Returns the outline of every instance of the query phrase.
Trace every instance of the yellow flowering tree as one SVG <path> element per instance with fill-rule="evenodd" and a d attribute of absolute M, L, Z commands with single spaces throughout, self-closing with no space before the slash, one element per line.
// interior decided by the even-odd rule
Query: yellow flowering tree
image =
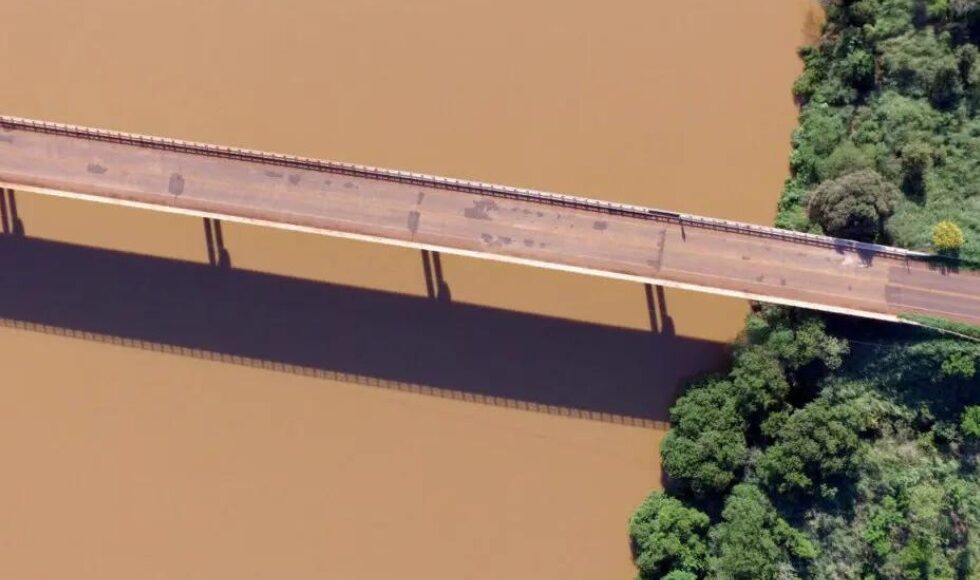
<path fill-rule="evenodd" d="M 932 236 L 932 241 L 935 248 L 941 252 L 955 252 L 959 251 L 965 242 L 965 238 L 961 229 L 953 222 L 949 220 L 945 220 L 936 224 L 933 229 Z"/>

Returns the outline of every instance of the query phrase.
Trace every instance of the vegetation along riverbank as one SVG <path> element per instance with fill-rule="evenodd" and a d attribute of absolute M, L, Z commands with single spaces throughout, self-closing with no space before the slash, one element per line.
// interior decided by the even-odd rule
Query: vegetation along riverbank
<path fill-rule="evenodd" d="M 800 310 L 763 306 L 752 313 L 734 350 L 731 370 L 692 383 L 671 408 L 672 429 L 660 447 L 668 486 L 644 499 L 629 521 L 630 542 L 639 578 L 693 579 L 698 578 L 765 579 L 980 578 L 980 343 L 927 329 L 814 314 Z M 778 207 L 777 226 L 923 250 L 972 263 L 980 257 L 980 0 L 836 0 L 825 2 L 826 22 L 819 42 L 800 51 L 806 68 L 793 89 L 801 105 L 800 125 L 792 137 L 791 174 Z"/>

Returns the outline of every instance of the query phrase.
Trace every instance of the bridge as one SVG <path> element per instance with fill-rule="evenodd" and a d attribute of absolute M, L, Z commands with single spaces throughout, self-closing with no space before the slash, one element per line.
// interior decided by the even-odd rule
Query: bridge
<path fill-rule="evenodd" d="M 936 266 L 919 252 L 592 199 L 344 163 L 0 116 L 0 185 L 10 189 L 435 251 L 893 321 L 901 314 L 916 314 L 980 325 L 980 274 Z"/>

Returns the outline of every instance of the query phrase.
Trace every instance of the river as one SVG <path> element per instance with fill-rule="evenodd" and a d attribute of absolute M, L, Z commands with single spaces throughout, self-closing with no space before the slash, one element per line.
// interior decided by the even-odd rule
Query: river
<path fill-rule="evenodd" d="M 0 457 L 0 576 L 23 578 L 630 578 L 633 573 L 624 526 L 631 510 L 661 479 L 657 453 L 671 401 L 685 378 L 720 367 L 748 309 L 742 301 L 521 267 L 230 224 L 221 229 L 231 269 L 210 267 L 201 220 L 17 193 L 16 202 L 27 238 L 11 245 L 0 281 Z M 818 31 L 819 8 L 809 0 L 563 1 L 203 0 L 133 1 L 0 0 L 0 113 L 256 148 L 584 195 L 757 223 L 770 224 L 783 181 L 796 112 L 789 89 L 801 66 L 794 50 Z"/>

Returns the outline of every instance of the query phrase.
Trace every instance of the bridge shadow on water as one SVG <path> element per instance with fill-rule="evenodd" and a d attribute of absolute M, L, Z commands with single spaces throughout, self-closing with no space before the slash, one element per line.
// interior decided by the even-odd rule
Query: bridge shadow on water
<path fill-rule="evenodd" d="M 682 380 L 720 365 L 725 358 L 725 345 L 664 333 L 627 329 L 260 273 L 40 240 L 2 236 L 0 240 L 0 316 L 5 325 L 382 387 L 598 420 L 651 426 L 667 420 L 667 411 Z"/>

